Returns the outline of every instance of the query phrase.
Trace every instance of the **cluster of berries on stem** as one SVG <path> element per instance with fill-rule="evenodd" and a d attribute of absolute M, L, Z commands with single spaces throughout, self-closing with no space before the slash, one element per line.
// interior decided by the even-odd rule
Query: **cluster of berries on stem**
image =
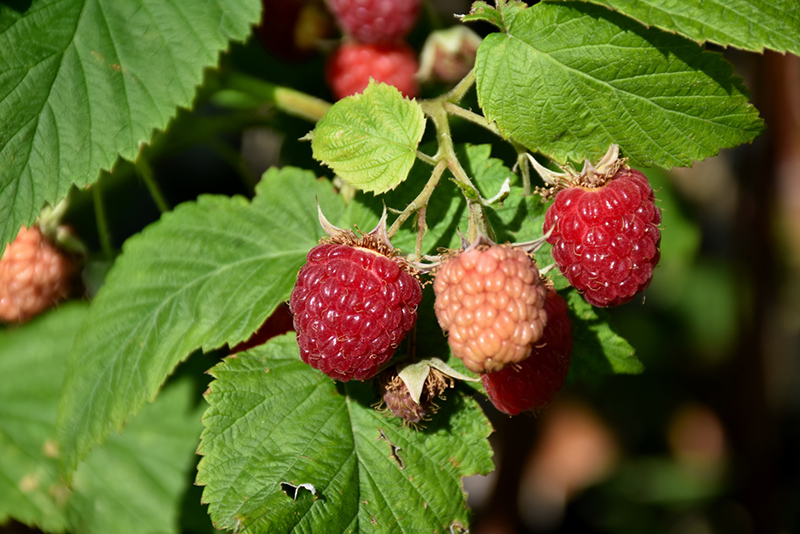
<path fill-rule="evenodd" d="M 429 374 L 417 379 L 413 387 L 394 366 L 394 354 L 401 342 L 413 329 L 422 297 L 421 274 L 433 272 L 434 309 L 437 320 L 447 338 L 451 353 L 471 371 L 479 374 L 486 393 L 498 410 L 510 415 L 537 410 L 550 402 L 566 381 L 573 347 L 572 328 L 567 304 L 540 271 L 532 253 L 546 242 L 551 244 L 554 261 L 571 285 L 595 306 L 610 306 L 629 301 L 649 285 L 659 255 L 661 213 L 654 203 L 654 193 L 643 174 L 627 167 L 614 144 L 596 166 L 588 163 L 580 174 L 567 167 L 561 174 L 548 170 L 533 160 L 533 165 L 551 188 L 538 190 L 543 197 L 556 196 L 546 213 L 542 238 L 534 242 L 516 245 L 495 243 L 480 230 L 470 244 L 462 237 L 462 249 L 445 252 L 430 264 L 409 262 L 393 249 L 386 228 L 386 212 L 375 230 L 363 234 L 333 227 L 320 212 L 320 222 L 330 236 L 309 252 L 306 265 L 301 268 L 290 301 L 301 357 L 306 362 L 339 381 L 368 380 L 382 371 L 378 382 L 383 400 L 390 412 L 414 425 L 429 416 L 434 399 L 448 382 L 434 379 L 428 387 Z M 412 343 L 407 354 L 413 363 L 415 349 Z"/>

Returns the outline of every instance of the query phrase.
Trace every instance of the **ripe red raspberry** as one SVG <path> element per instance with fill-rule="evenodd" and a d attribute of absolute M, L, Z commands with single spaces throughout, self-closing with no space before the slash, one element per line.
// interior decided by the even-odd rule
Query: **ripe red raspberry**
<path fill-rule="evenodd" d="M 8 322 L 25 321 L 45 310 L 68 295 L 74 270 L 73 261 L 47 240 L 38 226 L 33 226 L 29 229 L 22 227 L 16 238 L 5 250 L 0 261 L 0 320 Z"/>
<path fill-rule="evenodd" d="M 370 78 L 396 87 L 406 97 L 412 98 L 418 95 L 418 85 L 415 77 L 418 69 L 418 63 L 415 51 L 406 44 L 385 45 L 345 43 L 327 59 L 326 78 L 336 100 L 361 92 L 368 86 Z"/>
<path fill-rule="evenodd" d="M 448 341 L 453 354 L 462 360 L 468 369 L 479 373 L 497 371 L 509 364 L 521 361 L 528 357 L 534 344 L 540 339 L 547 320 L 544 304 L 546 292 L 535 263 L 524 251 L 501 245 L 481 245 L 467 250 L 445 262 L 436 274 L 434 283 L 436 316 L 442 329 L 448 333 Z"/>
<path fill-rule="evenodd" d="M 650 284 L 654 268 L 660 257 L 660 211 L 655 204 L 654 193 L 645 176 L 637 170 L 622 167 L 603 185 L 596 187 L 569 187 L 558 192 L 545 217 L 544 229 L 554 229 L 546 241 L 553 245 L 552 253 L 556 264 L 572 286 L 581 291 L 588 302 L 598 307 L 613 306 L 629 301 Z"/>
<path fill-rule="evenodd" d="M 399 260 L 375 251 L 382 249 L 331 242 L 316 246 L 307 254 L 307 262 L 300 270 L 290 300 L 302 360 L 339 381 L 370 379 L 391 358 L 395 349 L 415 323 L 422 294 L 420 285 L 416 278 L 403 269 Z"/>
<path fill-rule="evenodd" d="M 489 398 L 498 410 L 510 415 L 514 415 L 545 406 L 551 402 L 555 394 L 562 388 L 567 376 L 573 344 L 567 302 L 554 290 L 549 288 L 545 304 L 547 316 L 547 324 L 540 340 L 536 343 L 531 355 L 520 363 L 510 365 L 499 371 L 482 375 L 482 382 Z"/>
<path fill-rule="evenodd" d="M 364 43 L 385 43 L 398 41 L 405 37 L 414 25 L 420 12 L 420 0 L 327 0 L 328 5 L 343 30 L 358 41 Z"/>

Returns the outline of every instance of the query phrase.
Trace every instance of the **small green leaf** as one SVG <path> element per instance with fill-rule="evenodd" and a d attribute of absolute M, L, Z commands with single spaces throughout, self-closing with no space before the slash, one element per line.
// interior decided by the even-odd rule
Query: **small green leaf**
<path fill-rule="evenodd" d="M 68 473 L 86 452 L 153 397 L 177 364 L 197 349 L 209 350 L 243 341 L 253 333 L 282 301 L 287 299 L 308 251 L 316 245 L 321 232 L 317 217 L 317 200 L 333 224 L 340 223 L 344 203 L 332 192 L 329 182 L 319 181 L 309 172 L 289 168 L 267 171 L 251 204 L 241 197 L 202 196 L 198 201 L 181 205 L 128 242 L 94 301 L 87 321 L 71 351 L 58 418 L 58 438 L 64 454 L 62 465 Z"/>
<path fill-rule="evenodd" d="M 95 182 L 101 169 L 109 169 L 119 156 L 134 160 L 142 144 L 149 141 L 154 129 L 164 129 L 178 106 L 188 107 L 194 98 L 196 86 L 201 83 L 204 69 L 217 64 L 219 53 L 228 47 L 231 39 L 242 40 L 251 32 L 251 25 L 259 20 L 261 3 L 257 0 L 33 0 L 27 9 L 20 11 L 0 5 L 0 248 L 16 234 L 21 224 L 31 224 L 46 201 L 52 205 L 63 199 L 72 184 L 83 186 Z"/>
<path fill-rule="evenodd" d="M 452 392 L 423 432 L 403 427 L 397 418 L 386 416 L 372 406 L 378 399 L 369 383 L 338 384 L 301 361 L 293 334 L 225 360 L 211 371 L 215 378 L 206 397 L 210 405 L 205 415 L 197 483 L 205 486 L 204 497 L 216 526 L 244 533 L 448 532 L 451 527 L 465 529 L 469 520 L 460 478 L 492 470 L 491 451 L 486 438 L 492 429 L 474 400 Z M 313 487 L 317 493 L 296 490 L 303 485 Z"/>
<path fill-rule="evenodd" d="M 573 337 L 574 345 L 569 374 L 570 380 L 578 379 L 590 383 L 596 382 L 604 376 L 610 374 L 639 374 L 644 371 L 644 366 L 636 356 L 634 348 L 623 338 L 616 333 L 609 323 L 608 311 L 596 308 L 587 303 L 576 290 L 572 289 L 562 294 L 568 302 L 572 319 Z"/>
<path fill-rule="evenodd" d="M 368 192 L 381 193 L 393 189 L 406 179 L 416 159 L 416 151 L 425 129 L 425 120 L 421 107 L 416 101 L 405 99 L 395 87 L 372 81 L 363 93 L 344 98 L 333 105 L 318 123 L 312 134 L 312 148 L 314 157 L 329 166 L 343 179 L 355 187 Z"/>
<path fill-rule="evenodd" d="M 476 68 L 478 99 L 488 119 L 494 121 L 503 134 L 559 162 L 597 160 L 613 142 L 619 144 L 632 164 L 668 167 L 687 164 L 716 154 L 720 148 L 737 146 L 758 136 L 764 128 L 739 79 L 732 76 L 732 67 L 717 54 L 705 52 L 693 42 L 655 29 L 647 29 L 632 20 L 598 6 L 572 2 L 544 3 L 526 9 L 516 16 L 508 34 L 496 33 L 486 36 L 477 53 Z"/>
<path fill-rule="evenodd" d="M 594 3 L 609 7 L 639 21 L 646 26 L 654 26 L 663 30 L 680 34 L 699 43 L 711 42 L 724 46 L 729 46 L 759 52 L 769 48 L 782 53 L 789 52 L 800 55 L 800 4 L 795 0 L 708 0 L 701 2 L 665 2 L 661 0 L 587 0 Z"/>
<path fill-rule="evenodd" d="M 529 6 L 520 0 L 498 0 L 496 8 L 483 1 L 477 1 L 473 3 L 469 14 L 459 17 L 463 22 L 486 21 L 496 26 L 502 31 L 506 31 L 513 21 L 517 13 L 527 8 Z"/>

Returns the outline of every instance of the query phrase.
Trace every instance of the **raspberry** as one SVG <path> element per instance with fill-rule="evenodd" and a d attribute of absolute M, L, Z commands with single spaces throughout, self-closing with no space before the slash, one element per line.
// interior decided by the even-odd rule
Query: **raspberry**
<path fill-rule="evenodd" d="M 0 261 L 0 320 L 8 322 L 25 321 L 45 310 L 68 295 L 74 268 L 72 260 L 47 240 L 38 226 L 33 226 L 29 229 L 22 227 L 16 238 L 6 249 Z"/>
<path fill-rule="evenodd" d="M 302 360 L 339 381 L 370 379 L 391 358 L 396 347 L 414 325 L 417 317 L 416 310 L 423 296 L 418 280 L 402 268 L 399 260 L 391 257 L 391 253 L 363 239 L 360 246 L 331 242 L 316 246 L 307 254 L 307 262 L 300 270 L 290 300 Z"/>
<path fill-rule="evenodd" d="M 478 373 L 498 371 L 508 364 L 521 361 L 529 355 L 533 346 L 540 338 L 546 322 L 546 314 L 544 310 L 545 289 L 540 279 L 536 264 L 524 251 L 505 246 L 496 245 L 488 246 L 482 245 L 467 250 L 445 262 L 436 274 L 434 283 L 436 316 L 442 329 L 449 333 L 448 340 L 452 352 L 471 370 Z"/>
<path fill-rule="evenodd" d="M 336 99 L 340 99 L 361 92 L 368 86 L 370 78 L 396 87 L 406 97 L 412 98 L 418 95 L 418 85 L 415 77 L 418 69 L 417 57 L 413 49 L 404 44 L 385 45 L 345 43 L 327 59 L 326 78 Z"/>
<path fill-rule="evenodd" d="M 510 365 L 499 371 L 482 375 L 482 382 L 489 398 L 498 410 L 510 415 L 514 415 L 542 407 L 550 403 L 555 395 L 562 387 L 567 376 L 573 344 L 567 302 L 554 290 L 549 288 L 545 304 L 548 321 L 542 336 L 529 357 L 518 364 Z"/>
<path fill-rule="evenodd" d="M 661 215 L 654 201 L 654 193 L 645 176 L 637 170 L 622 167 L 605 184 L 598 187 L 569 187 L 558 192 L 552 205 L 548 208 L 545 218 L 544 229 L 554 229 L 546 241 L 553 245 L 552 254 L 557 265 L 572 286 L 581 291 L 588 302 L 599 307 L 613 306 L 629 301 L 650 284 L 655 266 L 659 260 L 660 229 Z"/>
<path fill-rule="evenodd" d="M 414 25 L 420 12 L 420 0 L 328 0 L 327 4 L 344 31 L 361 43 L 385 43 L 398 41 L 405 37 Z"/>

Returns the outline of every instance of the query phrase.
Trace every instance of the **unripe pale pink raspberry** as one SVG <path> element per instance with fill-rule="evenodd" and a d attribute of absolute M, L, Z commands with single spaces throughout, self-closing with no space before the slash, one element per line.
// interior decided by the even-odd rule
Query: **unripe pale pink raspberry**
<path fill-rule="evenodd" d="M 314 247 L 308 254 L 307 262 L 300 270 L 289 301 L 302 360 L 339 381 L 365 380 L 374 376 L 382 365 L 390 359 L 398 345 L 415 324 L 418 306 L 422 296 L 421 286 L 416 278 L 404 270 L 403 260 L 386 256 L 372 249 L 348 244 L 326 243 Z"/>
<path fill-rule="evenodd" d="M 470 249 L 446 261 L 437 271 L 434 284 L 436 316 L 441 327 L 448 335 L 448 341 L 453 354 L 462 360 L 469 370 L 480 373 L 497 371 L 509 364 L 522 361 L 530 355 L 533 345 L 541 336 L 547 320 L 544 304 L 546 291 L 535 263 L 524 251 L 501 245 L 481 246 Z"/>
<path fill-rule="evenodd" d="M 329 8 L 344 31 L 357 41 L 363 43 L 386 43 L 400 41 L 405 37 L 414 25 L 420 12 L 420 0 L 326 0 Z"/>
<path fill-rule="evenodd" d="M 0 320 L 8 322 L 25 321 L 40 313 L 68 295 L 74 270 L 74 265 L 70 258 L 48 241 L 37 226 L 33 226 L 29 229 L 22 228 L 13 242 L 7 246 L 0 261 Z"/>
<path fill-rule="evenodd" d="M 482 382 L 489 398 L 497 409 L 509 415 L 513 415 L 543 407 L 551 402 L 555 394 L 562 388 L 568 373 L 573 342 L 567 302 L 554 290 L 549 289 L 545 304 L 547 323 L 541 338 L 535 345 L 531 355 L 520 363 L 509 365 L 497 372 L 482 375 Z"/>
<path fill-rule="evenodd" d="M 545 216 L 544 231 L 553 230 L 547 241 L 553 245 L 552 254 L 557 265 L 572 286 L 579 290 L 590 304 L 600 307 L 613 306 L 629 301 L 650 284 L 654 269 L 659 260 L 661 212 L 655 204 L 654 193 L 646 177 L 638 170 L 622 167 L 602 185 L 591 187 L 578 185 L 560 190 Z"/>

